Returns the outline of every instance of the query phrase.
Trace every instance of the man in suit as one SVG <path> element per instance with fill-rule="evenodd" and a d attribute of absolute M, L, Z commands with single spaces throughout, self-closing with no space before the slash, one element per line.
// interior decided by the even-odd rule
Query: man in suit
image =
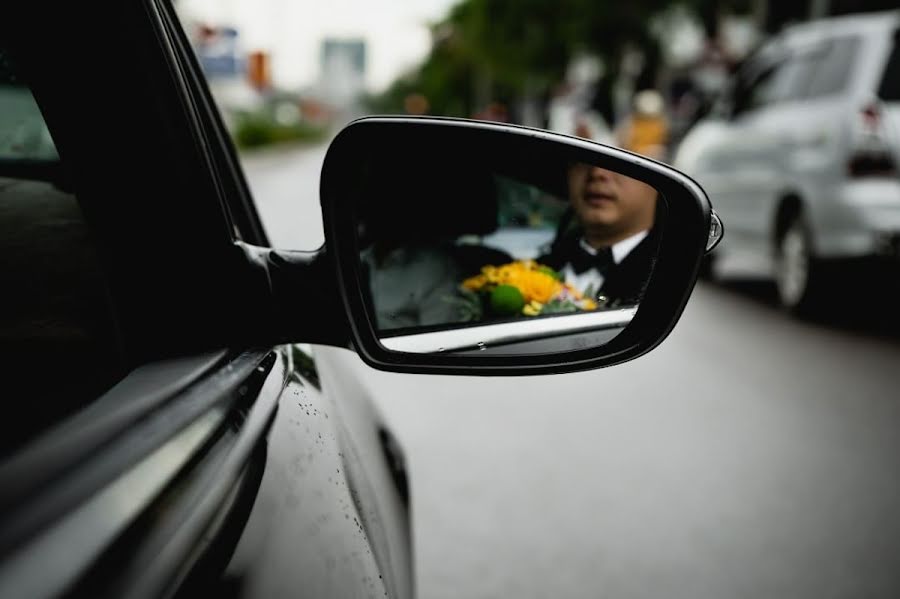
<path fill-rule="evenodd" d="M 583 163 L 578 163 L 569 167 L 568 174 L 569 201 L 578 226 L 564 233 L 554 242 L 549 253 L 539 258 L 538 262 L 551 267 L 561 273 L 565 281 L 598 301 L 602 308 L 622 307 L 639 303 L 656 257 L 657 237 L 654 232 L 657 204 L 657 193 L 655 189 L 637 180 L 618 173 Z"/>

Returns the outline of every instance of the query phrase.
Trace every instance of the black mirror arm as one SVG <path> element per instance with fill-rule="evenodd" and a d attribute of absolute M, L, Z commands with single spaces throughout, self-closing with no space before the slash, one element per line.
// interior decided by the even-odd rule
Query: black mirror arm
<path fill-rule="evenodd" d="M 272 345 L 298 342 L 346 347 L 351 347 L 350 329 L 337 281 L 325 250 L 306 252 L 269 249 L 239 243 L 250 271 L 244 295 L 249 291 L 250 312 L 256 313 L 247 321 L 246 334 L 251 345 Z"/>

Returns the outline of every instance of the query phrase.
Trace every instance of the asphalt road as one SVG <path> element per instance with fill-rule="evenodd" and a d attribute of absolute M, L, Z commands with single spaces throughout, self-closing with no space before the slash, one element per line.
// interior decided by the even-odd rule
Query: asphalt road
<path fill-rule="evenodd" d="M 367 379 L 374 398 L 405 447 L 411 470 L 418 590 L 422 598 L 480 597 L 753 598 L 900 597 L 900 334 L 881 326 L 877 317 L 849 317 L 840 325 L 797 322 L 778 311 L 764 288 L 700 285 L 674 333 L 654 352 L 629 364 L 590 373 L 533 378 L 485 379 L 397 375 L 371 371 L 351 351 L 329 350 L 327 359 Z M 245 166 L 275 243 L 306 250 L 321 243 L 316 192 L 322 150 L 301 150 L 282 155 L 259 155 L 248 159 Z"/>

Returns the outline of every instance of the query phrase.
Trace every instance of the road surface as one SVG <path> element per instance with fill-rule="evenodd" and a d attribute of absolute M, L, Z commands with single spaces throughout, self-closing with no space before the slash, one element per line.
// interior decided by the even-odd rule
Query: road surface
<path fill-rule="evenodd" d="M 900 597 L 900 337 L 871 321 L 838 326 L 798 322 L 775 309 L 771 295 L 751 288 L 729 288 L 700 284 L 675 332 L 654 353 L 622 366 L 588 373 L 530 378 L 413 377 L 372 371 L 349 351 L 322 349 L 330 361 L 368 379 L 372 394 L 404 446 L 410 462 L 418 591 L 422 598 L 480 597 L 751 598 Z M 321 244 L 317 191 L 322 149 L 249 157 L 245 166 L 275 244 L 304 250 Z"/>

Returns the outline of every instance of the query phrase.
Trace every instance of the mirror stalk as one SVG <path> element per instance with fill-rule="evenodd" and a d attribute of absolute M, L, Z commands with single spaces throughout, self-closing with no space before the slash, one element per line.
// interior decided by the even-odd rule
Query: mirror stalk
<path fill-rule="evenodd" d="M 349 348 L 352 344 L 347 318 L 331 265 L 324 250 L 309 252 L 278 250 L 238 243 L 253 277 L 266 279 L 266 285 L 255 287 L 266 289 L 265 297 L 248 298 L 258 309 L 251 311 L 259 316 L 246 324 L 248 341 L 251 345 L 268 345 L 299 342 Z"/>

